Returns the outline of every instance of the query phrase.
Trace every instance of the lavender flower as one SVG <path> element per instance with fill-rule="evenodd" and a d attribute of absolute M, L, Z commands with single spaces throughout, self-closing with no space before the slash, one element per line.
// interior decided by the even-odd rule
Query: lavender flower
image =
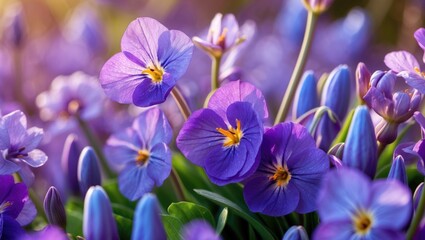
<path fill-rule="evenodd" d="M 28 234 L 23 235 L 17 239 L 21 240 L 69 240 L 68 236 L 61 228 L 51 225 L 46 226 L 46 227 L 39 231 Z"/>
<path fill-rule="evenodd" d="M 51 186 L 45 196 L 43 207 L 47 217 L 49 224 L 56 225 L 62 228 L 62 229 L 66 229 L 66 215 L 64 206 L 58 191 L 55 187 Z"/>
<path fill-rule="evenodd" d="M 228 83 L 216 91 L 211 97 L 207 108 L 199 110 L 193 113 L 183 126 L 176 140 L 176 144 L 182 152 L 191 162 L 204 168 L 211 181 L 218 185 L 223 185 L 241 181 L 253 173 L 258 166 L 259 162 L 257 155 L 262 140 L 263 128 L 262 121 L 266 118 L 267 114 L 264 98 L 259 90 L 247 83 L 238 82 Z"/>
<path fill-rule="evenodd" d="M 318 199 L 318 212 L 321 220 L 320 224 L 314 233 L 313 239 L 404 239 L 403 228 L 409 221 L 411 214 L 411 200 L 412 196 L 410 190 L 405 186 L 399 182 L 394 180 L 379 180 L 372 183 L 367 177 L 357 170 L 345 168 L 341 168 L 330 172 L 324 178 Z"/>
<path fill-rule="evenodd" d="M 43 92 L 37 97 L 36 101 L 37 105 L 40 109 L 40 117 L 44 120 L 55 120 L 53 119 L 68 120 L 70 117 L 77 116 L 85 120 L 92 120 L 100 115 L 105 98 L 97 79 L 82 72 L 76 72 L 68 76 L 59 76 L 54 79 L 51 85 L 50 91 Z M 69 125 L 70 121 L 62 123 Z"/>
<path fill-rule="evenodd" d="M 415 57 L 410 53 L 406 51 L 399 51 L 395 52 L 391 52 L 386 55 L 384 61 L 387 66 L 388 67 L 399 75 L 403 77 L 408 85 L 418 90 L 420 93 L 425 94 L 425 74 L 420 68 L 420 66 Z M 425 51 L 425 28 L 420 28 L 413 34 L 419 46 Z M 425 60 L 425 54 L 424 56 L 424 62 Z"/>
<path fill-rule="evenodd" d="M 303 226 L 293 226 L 289 228 L 285 234 L 282 240 L 309 240 L 308 235 L 306 231 Z"/>
<path fill-rule="evenodd" d="M 78 162 L 78 180 L 80 187 L 80 191 L 84 196 L 88 189 L 93 186 L 101 185 L 101 175 L 98 158 L 93 148 L 87 145 L 81 152 Z"/>
<path fill-rule="evenodd" d="M 369 86 L 371 75 L 367 67 L 364 63 L 360 62 L 357 66 L 356 73 L 356 89 L 357 95 L 360 101 L 363 102 L 363 98 L 366 94 L 369 89 L 370 86 Z"/>
<path fill-rule="evenodd" d="M 23 112 L 19 111 L 15 111 L 0 118 L 0 174 L 10 174 L 18 172 L 26 183 L 28 185 L 32 184 L 33 175 L 28 166 L 35 167 L 40 167 L 47 161 L 47 157 L 43 151 L 36 149 L 40 143 L 43 137 L 43 130 L 36 127 L 27 128 L 27 119 Z"/>
<path fill-rule="evenodd" d="M 211 226 L 209 223 L 204 220 L 193 220 L 185 225 L 182 230 L 182 239 L 189 240 L 218 240 L 222 239 L 220 237 Z"/>
<path fill-rule="evenodd" d="M 221 57 L 224 53 L 237 46 L 245 40 L 244 34 L 240 31 L 239 26 L 235 17 L 233 14 L 226 14 L 224 17 L 221 13 L 217 13 L 213 19 L 209 28 L 208 35 L 205 40 L 198 37 L 193 37 L 193 42 L 200 48 L 205 51 L 209 54 L 214 57 Z"/>
<path fill-rule="evenodd" d="M 175 30 L 169 30 L 157 21 L 151 18 L 138 18 L 130 23 L 121 40 L 121 46 L 122 52 L 116 54 L 107 61 L 103 67 L 100 74 L 100 81 L 104 89 L 107 96 L 113 100 L 122 103 L 132 103 L 138 106 L 145 107 L 164 102 L 166 98 L 178 79 L 185 73 L 190 61 L 192 54 L 193 45 L 188 37 L 182 32 Z"/>
<path fill-rule="evenodd" d="M 288 214 L 294 211 L 301 213 L 313 212 L 316 208 L 315 200 L 319 190 L 319 183 L 323 175 L 329 168 L 329 161 L 327 155 L 321 150 L 317 148 L 313 139 L 309 133 L 302 125 L 290 122 L 279 124 L 265 132 L 263 142 L 261 146 L 261 162 L 256 172 L 246 181 L 244 189 L 244 198 L 250 210 L 272 216 L 280 216 Z"/>
<path fill-rule="evenodd" d="M 112 167 L 119 171 L 119 179 L 118 177 L 119 188 L 123 195 L 132 200 L 136 200 L 152 190 L 154 186 L 160 186 L 169 175 L 171 170 L 171 153 L 167 145 L 170 141 L 172 136 L 172 130 L 166 118 L 160 109 L 156 108 L 152 108 L 140 114 L 133 122 L 132 126 L 122 131 L 111 136 L 107 141 L 107 145 L 105 148 L 105 152 Z"/>
<path fill-rule="evenodd" d="M 391 71 L 387 72 L 377 71 L 371 76 L 371 86 L 367 93 L 363 98 L 369 107 L 371 108 L 383 118 L 376 127 L 377 137 L 380 142 L 389 143 L 393 142 L 397 136 L 397 129 L 399 124 L 404 122 L 409 119 L 418 108 L 421 100 L 421 95 L 417 90 L 407 89 L 404 91 L 394 91 L 396 78 L 397 77 L 395 73 Z"/>
<path fill-rule="evenodd" d="M 37 212 L 28 195 L 28 190 L 24 183 L 14 183 L 14 178 L 10 175 L 0 175 L 0 239 L 14 239 L 18 236 L 24 233 L 24 231 L 21 226 L 29 224 L 35 217 Z"/>

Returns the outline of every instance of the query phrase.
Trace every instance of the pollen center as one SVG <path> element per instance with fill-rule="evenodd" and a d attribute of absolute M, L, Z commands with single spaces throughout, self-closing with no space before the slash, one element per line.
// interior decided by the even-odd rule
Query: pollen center
<path fill-rule="evenodd" d="M 279 187 L 283 186 L 284 188 L 288 184 L 291 178 L 291 175 L 287 168 L 285 166 L 285 168 L 281 166 L 279 167 L 278 167 L 273 175 L 269 177 L 269 180 L 275 181 L 277 186 Z"/>
<path fill-rule="evenodd" d="M 8 202 L 2 202 L 4 203 L 0 204 L 0 214 L 4 212 L 8 207 L 12 205 L 12 202 L 6 201 Z"/>
<path fill-rule="evenodd" d="M 153 83 L 161 83 L 163 79 L 164 71 L 161 67 L 158 67 L 154 65 L 153 66 L 149 66 L 141 72 L 143 73 L 141 74 L 146 74 L 151 79 Z"/>
<path fill-rule="evenodd" d="M 240 142 L 242 137 L 243 137 L 243 133 L 241 129 L 241 124 L 240 120 L 236 119 L 236 129 L 234 129 L 231 125 L 228 130 L 226 130 L 222 128 L 216 128 L 216 130 L 224 136 L 226 137 L 223 144 L 224 147 L 230 147 L 236 145 L 236 146 L 239 145 Z"/>
<path fill-rule="evenodd" d="M 150 155 L 149 151 L 145 150 L 147 149 L 142 149 L 137 152 L 136 160 L 136 164 L 140 166 L 142 166 L 146 164 L 148 160 Z"/>
<path fill-rule="evenodd" d="M 228 30 L 227 28 L 224 28 L 221 34 L 218 38 L 217 41 L 217 45 L 219 45 L 223 50 L 226 47 L 225 44 L 226 37 Z"/>
<path fill-rule="evenodd" d="M 414 71 L 422 77 L 425 78 L 425 72 L 421 72 L 419 68 L 420 67 L 414 67 Z"/>
<path fill-rule="evenodd" d="M 362 211 L 358 213 L 357 214 L 353 219 L 353 223 L 355 231 L 358 235 L 367 235 L 372 227 L 373 221 L 372 215 L 368 213 Z"/>

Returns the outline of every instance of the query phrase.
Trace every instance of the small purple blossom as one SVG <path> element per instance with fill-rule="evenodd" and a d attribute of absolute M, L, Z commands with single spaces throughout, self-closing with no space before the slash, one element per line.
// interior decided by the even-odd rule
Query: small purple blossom
<path fill-rule="evenodd" d="M 15 111 L 0 118 L 0 174 L 10 174 L 18 172 L 26 183 L 30 185 L 33 179 L 33 175 L 28 166 L 35 167 L 40 167 L 47 161 L 47 157 L 43 151 L 36 149 L 40 143 L 43 137 L 43 130 L 36 127 L 27 128 L 27 119 L 23 112 L 19 111 Z"/>
<path fill-rule="evenodd" d="M 398 76 L 392 71 L 385 72 L 379 71 L 375 71 L 371 77 L 370 84 L 370 88 L 367 93 L 363 98 L 367 105 L 371 108 L 383 118 L 376 127 L 377 139 L 382 142 L 389 143 L 393 142 L 397 136 L 397 129 L 399 124 L 404 122 L 409 119 L 418 108 L 422 98 L 418 90 L 409 88 L 404 91 L 395 91 L 395 84 Z"/>
<path fill-rule="evenodd" d="M 37 105 L 40 109 L 40 117 L 44 120 L 56 120 L 54 119 L 67 120 L 71 117 L 76 115 L 85 120 L 90 120 L 99 116 L 101 112 L 105 97 L 99 84 L 97 78 L 86 74 L 82 72 L 76 72 L 68 76 L 59 76 L 54 79 L 51 85 L 50 90 L 42 93 L 37 97 L 36 101 Z"/>
<path fill-rule="evenodd" d="M 0 175 L 0 239 L 13 239 L 20 235 L 24 233 L 24 231 L 21 226 L 29 224 L 35 217 L 37 213 L 35 208 L 30 199 L 28 195 L 28 190 L 24 183 L 14 183 L 13 176 L 9 175 Z"/>
<path fill-rule="evenodd" d="M 145 107 L 164 102 L 170 91 L 175 86 L 176 82 L 186 71 L 192 56 L 193 45 L 189 37 L 182 32 L 175 30 L 169 30 L 155 19 L 144 17 L 146 18 L 138 18 L 130 23 L 123 36 L 121 42 L 121 48 L 122 52 L 116 54 L 109 59 L 102 68 L 100 75 L 100 82 L 107 96 L 113 100 L 122 103 L 132 103 L 138 106 Z"/>
<path fill-rule="evenodd" d="M 105 152 L 108 157 L 109 164 L 119 171 L 118 181 L 120 190 L 125 196 L 131 200 L 136 200 L 152 190 L 154 186 L 160 186 L 169 175 L 171 170 L 171 152 L 167 145 L 170 141 L 172 136 L 172 130 L 165 116 L 161 110 L 157 108 L 151 108 L 140 114 L 133 122 L 132 126 L 111 136 L 107 141 Z"/>
<path fill-rule="evenodd" d="M 419 64 L 414 56 L 410 53 L 406 51 L 398 51 L 394 52 L 391 52 L 386 55 L 384 61 L 387 66 L 388 67 L 399 75 L 403 77 L 408 85 L 418 90 L 420 93 L 425 94 L 425 73 L 421 69 Z M 425 51 L 425 28 L 420 28 L 413 34 L 419 46 Z M 423 61 L 425 62 L 425 52 Z"/>
<path fill-rule="evenodd" d="M 202 39 L 198 37 L 193 37 L 193 42 L 200 48 L 205 51 L 209 54 L 214 57 L 220 57 L 226 52 L 232 49 L 240 44 L 245 41 L 245 37 L 241 30 L 240 30 L 238 22 L 233 14 L 228 14 L 224 15 L 220 13 L 217 13 L 211 22 L 206 39 Z"/>
<path fill-rule="evenodd" d="M 306 129 L 301 125 L 290 122 L 279 124 L 265 132 L 263 142 L 261 146 L 261 162 L 256 172 L 246 181 L 244 189 L 244 198 L 250 210 L 272 216 L 280 216 L 288 214 L 294 211 L 301 213 L 306 213 L 316 210 L 315 200 L 318 194 L 319 186 L 322 176 L 329 168 L 329 161 L 327 155 L 321 150 L 317 148 L 314 140 Z"/>
<path fill-rule="evenodd" d="M 321 220 L 320 224 L 314 233 L 313 239 L 404 239 L 403 228 L 408 222 L 410 218 L 412 209 L 411 193 L 408 188 L 398 181 L 394 180 L 379 180 L 371 182 L 367 176 L 354 169 L 345 168 L 341 168 L 330 172 L 324 177 L 319 196 L 317 200 L 318 208 L 318 212 Z"/>
<path fill-rule="evenodd" d="M 204 168 L 211 181 L 218 185 L 222 185 L 242 181 L 254 172 L 259 165 L 258 151 L 262 140 L 263 130 L 263 121 L 268 115 L 264 99 L 260 91 L 248 83 L 244 83 L 237 81 L 225 85 L 217 90 L 212 96 L 209 102 L 208 107 L 197 111 L 192 114 L 181 129 L 176 141 L 177 146 L 181 151 L 191 162 Z"/>
<path fill-rule="evenodd" d="M 52 225 L 47 225 L 46 227 L 39 231 L 23 235 L 17 239 L 21 240 L 69 240 L 68 235 L 60 228 L 56 226 Z"/>

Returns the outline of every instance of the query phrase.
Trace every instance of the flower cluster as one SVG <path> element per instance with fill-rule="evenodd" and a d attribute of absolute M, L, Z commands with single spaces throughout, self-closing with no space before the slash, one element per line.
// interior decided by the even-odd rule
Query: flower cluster
<path fill-rule="evenodd" d="M 425 51 L 425 30 L 419 23 L 424 5 L 415 0 L 389 4 L 385 8 L 349 9 L 349 5 L 333 4 L 333 0 L 288 0 L 278 5 L 275 1 L 229 1 L 197 4 L 178 0 L 164 2 L 125 0 L 97 0 L 69 5 L 42 1 L 36 4 L 25 1 L 0 4 L 0 34 L 0 198 L 0 239 L 159 239 L 219 240 L 224 239 L 425 239 L 425 121 L 423 103 L 425 73 L 416 59 L 417 52 L 393 51 L 370 34 L 387 31 L 387 16 L 403 15 L 403 28 L 392 32 L 403 33 L 398 46 L 409 42 L 409 30 L 412 44 L 405 49 Z M 327 10 L 334 16 L 348 15 L 340 19 L 322 18 Z M 404 8 L 398 15 L 374 11 L 395 11 Z M 219 9 L 224 13 L 207 13 Z M 66 13 L 69 19 L 58 18 Z M 237 22 L 247 17 L 243 25 Z"/>

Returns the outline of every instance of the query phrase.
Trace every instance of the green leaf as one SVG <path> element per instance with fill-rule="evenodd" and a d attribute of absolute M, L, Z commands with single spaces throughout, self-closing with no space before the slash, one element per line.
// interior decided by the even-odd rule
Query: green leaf
<path fill-rule="evenodd" d="M 228 212 L 228 208 L 226 207 L 224 208 L 223 209 L 220 214 L 217 222 L 217 226 L 216 230 L 217 234 L 221 234 L 222 230 L 223 230 L 227 220 Z"/>
<path fill-rule="evenodd" d="M 129 219 L 133 219 L 134 213 L 135 212 L 131 209 L 125 206 L 115 203 L 111 203 L 111 205 L 113 212 L 114 213 L 121 216 Z"/>
<path fill-rule="evenodd" d="M 263 239 L 277 239 L 277 237 L 275 236 L 264 226 L 252 215 L 246 207 L 241 207 L 236 204 L 228 199 L 218 194 L 206 190 L 198 189 L 194 189 L 194 191 L 200 195 L 205 197 L 219 205 L 223 207 L 228 207 L 232 210 L 239 216 L 246 220 L 260 235 Z"/>
<path fill-rule="evenodd" d="M 104 182 L 102 186 L 105 191 L 110 199 L 111 203 L 116 203 L 120 205 L 125 206 L 131 209 L 135 209 L 135 207 L 137 203 L 136 201 L 133 202 L 129 200 L 124 196 L 123 196 L 119 190 L 118 186 L 117 179 L 113 179 L 106 182 Z"/>
<path fill-rule="evenodd" d="M 172 240 L 178 240 L 182 239 L 181 233 L 180 232 L 183 225 L 181 221 L 175 217 L 168 215 L 162 215 L 162 221 L 167 235 L 167 239 Z"/>
<path fill-rule="evenodd" d="M 254 231 L 251 225 L 249 225 L 249 232 L 248 230 L 249 236 L 249 240 L 256 240 L 257 239 Z"/>
<path fill-rule="evenodd" d="M 116 221 L 118 230 L 118 233 L 120 237 L 120 239 L 131 239 L 132 229 L 132 220 L 122 216 L 115 214 L 113 214 L 114 217 Z"/>
<path fill-rule="evenodd" d="M 71 234 L 75 236 L 82 236 L 83 234 L 82 230 L 83 220 L 83 203 L 81 199 L 80 198 L 70 197 L 67 202 L 65 206 L 67 221 L 66 231 Z"/>
<path fill-rule="evenodd" d="M 180 220 L 184 225 L 194 219 L 204 219 L 208 221 L 212 226 L 215 226 L 215 222 L 213 216 L 210 211 L 206 208 L 200 205 L 195 204 L 190 202 L 180 202 L 176 203 L 173 203 L 169 206 L 167 210 L 170 215 L 175 217 Z"/>

